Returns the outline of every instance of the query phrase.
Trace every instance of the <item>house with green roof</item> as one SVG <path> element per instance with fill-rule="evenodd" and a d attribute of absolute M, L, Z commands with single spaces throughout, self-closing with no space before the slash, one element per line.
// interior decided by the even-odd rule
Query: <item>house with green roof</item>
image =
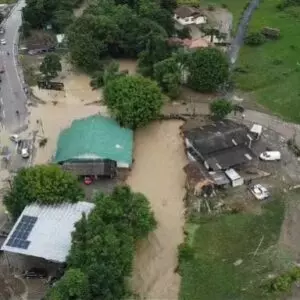
<path fill-rule="evenodd" d="M 111 169 L 114 164 L 119 168 L 128 168 L 132 165 L 133 141 L 133 131 L 127 128 L 123 128 L 113 119 L 98 115 L 94 115 L 86 118 L 73 121 L 70 127 L 62 131 L 59 137 L 55 156 L 53 161 L 70 169 L 77 170 L 78 175 L 101 175 L 101 173 L 109 173 L 108 169 Z M 88 168 L 92 174 L 83 174 Z M 99 166 L 102 166 L 102 171 L 100 171 Z M 104 170 L 106 166 L 106 171 Z"/>

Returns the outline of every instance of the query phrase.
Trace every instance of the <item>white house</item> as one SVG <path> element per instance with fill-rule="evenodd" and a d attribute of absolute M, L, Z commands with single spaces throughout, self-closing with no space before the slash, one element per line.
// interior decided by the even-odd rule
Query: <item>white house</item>
<path fill-rule="evenodd" d="M 186 25 L 197 24 L 195 25 L 203 24 L 207 22 L 207 17 L 199 10 L 195 8 L 187 6 L 181 6 L 177 8 L 174 13 L 174 19 L 181 25 Z"/>

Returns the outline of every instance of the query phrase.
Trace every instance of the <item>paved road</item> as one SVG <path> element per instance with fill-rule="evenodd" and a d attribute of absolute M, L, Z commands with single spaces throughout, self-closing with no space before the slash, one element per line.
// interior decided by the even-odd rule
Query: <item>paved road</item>
<path fill-rule="evenodd" d="M 244 12 L 241 18 L 236 35 L 232 42 L 228 53 L 229 59 L 231 64 L 234 65 L 238 57 L 240 48 L 243 44 L 244 39 L 247 29 L 249 22 L 254 11 L 258 6 L 260 2 L 260 0 L 252 0 L 247 8 Z"/>
<path fill-rule="evenodd" d="M 1 111 L 0 113 L 2 126 L 11 131 L 15 130 L 23 124 L 27 116 L 26 102 L 27 98 L 24 91 L 23 82 L 18 72 L 17 60 L 19 31 L 18 31 L 22 21 L 21 14 L 21 10 L 26 1 L 22 0 L 13 8 L 9 17 L 4 23 L 5 33 L 1 38 L 5 38 L 8 44 L 0 46 L 0 67 L 1 65 L 5 68 L 5 73 L 1 75 L 2 81 L 1 86 L 0 97 Z M 11 55 L 6 55 L 8 51 Z M 19 114 L 15 113 L 19 110 Z"/>

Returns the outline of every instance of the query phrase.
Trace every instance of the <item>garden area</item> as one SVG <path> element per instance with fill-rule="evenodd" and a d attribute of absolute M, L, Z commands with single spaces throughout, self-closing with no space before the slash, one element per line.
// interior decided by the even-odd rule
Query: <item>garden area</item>
<path fill-rule="evenodd" d="M 181 249 L 179 257 L 180 265 L 179 269 L 182 277 L 180 300 L 195 299 L 210 300 L 221 299 L 245 299 L 249 300 L 260 299 L 273 299 L 283 291 L 290 290 L 291 284 L 289 270 L 284 278 L 288 284 L 284 287 L 277 283 L 282 280 L 283 276 L 275 277 L 290 269 L 290 261 L 281 257 L 285 257 L 282 251 L 279 252 L 278 241 L 284 216 L 284 205 L 279 196 L 273 201 L 264 205 L 261 214 L 240 213 L 236 214 L 228 214 L 209 218 L 203 217 L 195 219 L 188 223 L 186 228 L 187 234 L 186 246 Z"/>
<path fill-rule="evenodd" d="M 241 50 L 234 77 L 238 89 L 249 92 L 254 99 L 287 121 L 300 122 L 300 63 L 299 57 L 300 41 L 299 37 L 300 27 L 300 6 L 296 0 L 293 4 L 285 7 L 279 5 L 284 2 L 277 0 L 263 0 L 253 15 L 249 27 L 248 33 L 259 32 L 265 27 L 275 28 L 280 30 L 280 35 L 279 39 L 268 39 L 264 41 L 259 45 L 253 46 L 245 45 Z"/>

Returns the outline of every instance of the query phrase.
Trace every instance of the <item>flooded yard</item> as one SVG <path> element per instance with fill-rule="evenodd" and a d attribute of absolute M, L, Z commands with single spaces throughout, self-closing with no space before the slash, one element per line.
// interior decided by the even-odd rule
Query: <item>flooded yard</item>
<path fill-rule="evenodd" d="M 127 181 L 133 190 L 144 193 L 148 198 L 154 211 L 158 224 L 157 229 L 149 236 L 147 240 L 140 242 L 137 248 L 137 252 L 134 269 L 133 284 L 134 290 L 139 293 L 142 299 L 177 299 L 179 290 L 180 281 L 180 277 L 175 271 L 177 264 L 177 247 L 183 240 L 184 210 L 183 198 L 185 193 L 184 182 L 185 184 L 185 176 L 182 169 L 186 163 L 186 158 L 182 139 L 179 134 L 179 128 L 182 123 L 181 121 L 165 121 L 161 122 L 154 122 L 150 125 L 137 131 L 135 137 L 135 149 L 134 156 L 135 160 L 131 174 Z"/>

